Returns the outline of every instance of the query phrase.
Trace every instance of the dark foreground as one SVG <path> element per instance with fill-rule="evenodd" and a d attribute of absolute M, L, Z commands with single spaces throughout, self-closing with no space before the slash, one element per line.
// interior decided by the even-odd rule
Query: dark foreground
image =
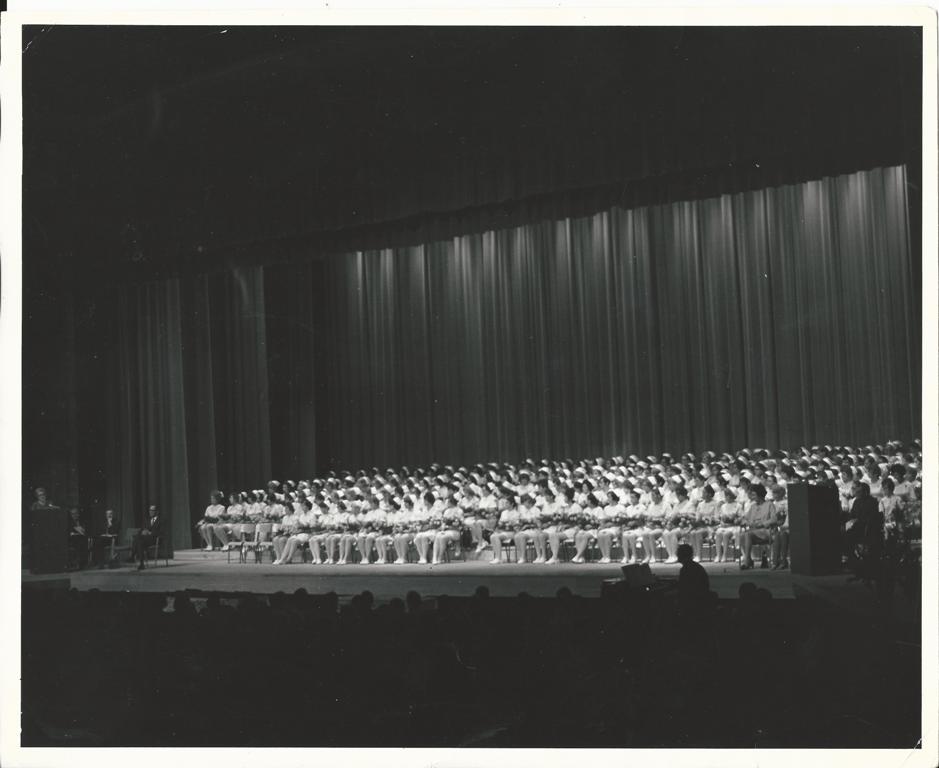
<path fill-rule="evenodd" d="M 918 627 L 865 619 L 814 599 L 774 600 L 768 592 L 742 590 L 745 597 L 688 608 L 661 594 L 582 599 L 565 592 L 553 599 L 472 597 L 373 606 L 367 596 L 340 607 L 336 596 L 282 595 L 178 600 L 172 613 L 161 594 L 27 590 L 23 595 L 23 746 L 427 746 L 546 747 L 913 747 L 920 736 L 920 652 Z"/>

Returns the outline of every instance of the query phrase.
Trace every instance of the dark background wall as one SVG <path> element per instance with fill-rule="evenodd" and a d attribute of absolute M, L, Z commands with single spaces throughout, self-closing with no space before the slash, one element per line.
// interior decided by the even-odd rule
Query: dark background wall
<path fill-rule="evenodd" d="M 124 287 L 156 279 L 234 274 L 235 267 L 268 264 L 264 283 L 270 424 L 303 423 L 322 396 L 322 379 L 298 380 L 292 373 L 316 353 L 298 342 L 297 307 L 320 329 L 324 259 L 364 248 L 399 247 L 596 212 L 739 192 L 869 168 L 906 164 L 911 231 L 918 232 L 921 38 L 914 28 L 816 29 L 624 28 L 614 29 L 84 28 L 28 28 L 24 75 L 24 485 L 52 484 L 55 497 L 101 502 L 107 494 L 106 471 L 116 371 L 112 366 Z M 310 450 L 291 432 L 273 431 L 268 450 L 272 473 L 296 460 L 319 465 L 330 439 L 322 418 L 312 419 L 321 443 Z M 307 263 L 314 283 L 306 306 L 288 266 Z M 910 242 L 911 279 L 918 285 L 920 240 Z"/>

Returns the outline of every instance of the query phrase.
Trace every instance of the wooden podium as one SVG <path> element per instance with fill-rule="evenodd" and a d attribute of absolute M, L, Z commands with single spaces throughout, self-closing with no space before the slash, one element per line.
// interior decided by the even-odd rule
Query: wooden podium
<path fill-rule="evenodd" d="M 67 570 L 68 562 L 68 530 L 69 514 L 67 510 L 61 508 L 48 507 L 30 510 L 29 526 L 30 544 L 30 569 L 32 573 L 59 573 Z"/>
<path fill-rule="evenodd" d="M 841 572 L 841 512 L 837 491 L 834 487 L 809 485 L 805 483 L 790 483 L 787 487 L 790 540 L 791 573 L 814 576 Z"/>

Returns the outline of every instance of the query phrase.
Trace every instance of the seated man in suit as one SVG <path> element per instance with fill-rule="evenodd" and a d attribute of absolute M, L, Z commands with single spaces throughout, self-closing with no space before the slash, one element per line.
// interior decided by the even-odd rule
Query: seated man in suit
<path fill-rule="evenodd" d="M 120 522 L 115 518 L 113 509 L 106 509 L 104 520 L 94 539 L 94 554 L 95 562 L 99 564 L 106 560 L 110 560 L 112 555 L 113 547 L 117 542 L 120 531 Z"/>
<path fill-rule="evenodd" d="M 134 536 L 132 543 L 132 558 L 139 560 L 138 571 L 145 568 L 144 562 L 146 549 L 153 545 L 161 534 L 162 521 L 162 517 L 156 505 L 149 506 L 148 520 L 143 529 Z"/>
<path fill-rule="evenodd" d="M 89 545 L 89 537 L 81 519 L 80 510 L 76 507 L 70 508 L 69 531 L 69 548 L 76 553 L 78 567 L 83 568 L 87 565 Z"/>

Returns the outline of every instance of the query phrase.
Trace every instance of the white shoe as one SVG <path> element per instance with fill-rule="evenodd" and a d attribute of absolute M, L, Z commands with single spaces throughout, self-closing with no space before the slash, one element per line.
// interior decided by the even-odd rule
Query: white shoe
<path fill-rule="evenodd" d="M 332 565 L 336 564 L 334 560 L 330 558 L 328 558 L 325 562 L 326 565 Z"/>
<path fill-rule="evenodd" d="M 203 551 L 213 551 L 214 547 L 210 545 L 203 547 Z"/>
<path fill-rule="evenodd" d="M 677 563 L 678 561 L 677 557 L 671 557 L 667 558 L 666 563 L 669 564 Z"/>
<path fill-rule="evenodd" d="M 546 563 L 546 560 L 544 556 L 538 556 L 533 562 L 536 564 L 542 564 Z"/>
<path fill-rule="evenodd" d="M 408 562 L 404 559 L 399 557 L 394 560 L 394 564 L 399 565 L 407 564 L 405 563 Z"/>
<path fill-rule="evenodd" d="M 482 543 L 478 544 L 475 550 L 476 554 L 478 554 L 484 551 L 486 547 L 485 543 Z"/>
<path fill-rule="evenodd" d="M 376 564 L 386 564 L 386 560 L 383 558 L 381 558 L 376 561 Z"/>
<path fill-rule="evenodd" d="M 504 560 L 497 558 L 494 557 L 490 562 L 490 564 L 502 564 Z"/>
<path fill-rule="evenodd" d="M 571 562 L 579 564 L 585 563 L 585 558 L 576 556 L 572 558 Z"/>
<path fill-rule="evenodd" d="M 364 558 L 360 560 L 358 564 L 361 565 L 370 565 L 370 562 L 368 558 Z"/>
<path fill-rule="evenodd" d="M 440 565 L 442 561 L 441 561 L 438 559 L 434 558 L 431 562 L 432 565 Z"/>
<path fill-rule="evenodd" d="M 335 564 L 342 565 L 346 565 L 347 563 L 345 559 L 341 558 L 337 561 L 337 563 Z"/>
<path fill-rule="evenodd" d="M 418 563 L 419 564 L 428 564 L 428 561 L 424 558 L 419 558 Z"/>
<path fill-rule="evenodd" d="M 693 562 L 698 563 L 700 563 L 700 557 L 695 556 L 694 558 L 693 556 Z"/>
<path fill-rule="evenodd" d="M 602 557 L 598 562 L 601 564 L 609 564 L 611 563 L 611 559 L 607 557 Z"/>
<path fill-rule="evenodd" d="M 557 557 L 552 557 L 546 561 L 546 564 L 557 564 L 560 562 Z"/>

